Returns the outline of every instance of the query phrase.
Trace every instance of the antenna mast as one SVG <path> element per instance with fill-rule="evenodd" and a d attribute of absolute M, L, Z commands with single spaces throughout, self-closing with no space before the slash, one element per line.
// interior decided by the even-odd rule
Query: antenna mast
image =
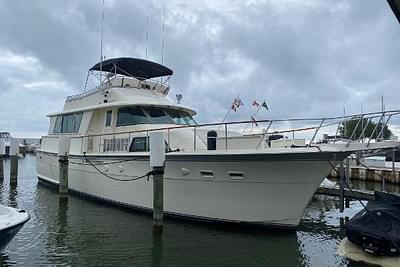
<path fill-rule="evenodd" d="M 163 13 L 163 17 L 162 32 L 163 30 L 162 35 L 162 40 L 161 55 L 161 62 L 163 65 L 164 57 L 164 46 L 165 30 L 165 8 L 164 6 Z"/>
<path fill-rule="evenodd" d="M 103 42 L 104 26 L 104 0 L 102 2 L 103 6 L 102 7 L 102 13 L 101 30 L 101 35 L 100 52 L 100 85 L 102 81 L 102 69 L 103 53 Z"/>
<path fill-rule="evenodd" d="M 148 27 L 149 23 L 148 16 L 146 18 L 146 44 L 145 44 L 146 46 L 145 55 L 146 60 L 148 56 L 148 47 L 147 49 L 148 41 Z"/>

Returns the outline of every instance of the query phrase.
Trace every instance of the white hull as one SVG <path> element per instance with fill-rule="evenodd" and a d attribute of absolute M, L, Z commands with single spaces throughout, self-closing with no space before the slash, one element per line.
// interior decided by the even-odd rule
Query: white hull
<path fill-rule="evenodd" d="M 166 214 L 206 220 L 259 224 L 286 227 L 296 227 L 299 223 L 305 208 L 316 189 L 331 168 L 327 160 L 293 157 L 287 160 L 280 154 L 270 155 L 264 159 L 258 157 L 234 158 L 236 157 L 201 156 L 191 155 L 167 155 L 164 185 L 164 210 Z M 153 186 L 152 179 L 148 181 L 144 179 L 128 182 L 124 182 L 112 180 L 99 173 L 84 161 L 83 155 L 70 155 L 69 176 L 69 189 L 101 199 L 127 206 L 151 210 Z M 137 155 L 130 153 L 123 155 L 109 155 L 101 154 L 88 156 L 91 162 L 96 163 L 100 170 L 114 177 L 125 179 L 134 176 L 140 176 L 150 171 L 148 154 Z M 37 168 L 39 178 L 58 185 L 59 168 L 57 154 L 38 151 Z M 214 177 L 201 176 L 201 171 L 213 172 Z M 229 176 L 229 172 L 243 173 L 243 177 Z"/>

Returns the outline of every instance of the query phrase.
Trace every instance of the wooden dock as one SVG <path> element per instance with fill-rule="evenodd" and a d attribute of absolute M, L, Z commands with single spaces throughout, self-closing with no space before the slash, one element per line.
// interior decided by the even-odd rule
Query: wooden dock
<path fill-rule="evenodd" d="M 356 189 L 352 189 L 352 193 L 348 188 L 344 188 L 344 197 L 348 199 L 363 200 L 373 200 L 375 199 L 374 192 L 372 191 L 362 190 Z M 317 188 L 316 194 L 318 194 L 339 197 L 340 197 L 340 188 L 338 187 L 327 187 L 321 186 Z"/>
<path fill-rule="evenodd" d="M 381 182 L 383 176 L 386 182 L 396 184 L 400 184 L 400 168 L 395 168 L 394 173 L 392 168 L 386 168 L 368 167 L 368 168 L 361 166 L 350 166 L 349 175 L 351 180 L 359 180 L 366 181 Z M 327 178 L 338 179 L 338 175 L 334 169 Z"/>

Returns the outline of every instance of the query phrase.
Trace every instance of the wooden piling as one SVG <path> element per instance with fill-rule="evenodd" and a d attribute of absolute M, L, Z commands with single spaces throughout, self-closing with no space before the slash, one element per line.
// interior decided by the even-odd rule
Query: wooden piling
<path fill-rule="evenodd" d="M 15 185 L 17 184 L 18 170 L 18 158 L 19 144 L 19 140 L 17 139 L 12 139 L 10 143 L 10 148 L 9 152 L 10 156 L 10 185 Z"/>
<path fill-rule="evenodd" d="M 5 149 L 5 140 L 2 138 L 0 138 L 0 180 L 3 181 L 4 179 L 4 165 Z"/>
<path fill-rule="evenodd" d="M 164 132 L 150 132 L 150 165 L 153 170 L 153 233 L 162 233 L 163 227 L 163 189 L 164 178 L 165 150 L 165 139 Z"/>
<path fill-rule="evenodd" d="M 346 159 L 346 174 L 345 179 L 346 177 L 346 183 L 349 184 L 350 184 L 351 171 L 350 164 L 350 159 L 348 156 Z"/>
<path fill-rule="evenodd" d="M 396 181 L 395 163 L 396 161 L 396 148 L 393 148 L 392 151 L 392 168 L 391 181 L 394 182 Z"/>
<path fill-rule="evenodd" d="M 17 184 L 18 170 L 18 156 L 10 156 L 10 184 Z"/>
<path fill-rule="evenodd" d="M 348 208 L 346 209 L 350 208 L 350 198 L 347 198 L 346 196 L 345 201 L 345 208 Z"/>
<path fill-rule="evenodd" d="M 68 156 L 66 155 L 64 156 L 59 156 L 59 197 L 62 198 L 68 198 L 68 169 L 69 163 Z"/>
<path fill-rule="evenodd" d="M 4 156 L 0 155 L 0 181 L 2 182 L 4 179 L 4 162 L 3 157 Z"/>
<path fill-rule="evenodd" d="M 163 191 L 164 167 L 153 167 L 153 230 L 156 232 L 162 232 L 163 224 Z"/>
<path fill-rule="evenodd" d="M 340 193 L 339 197 L 340 205 L 340 212 L 343 212 L 344 210 L 344 165 L 343 161 L 340 162 L 339 173 L 339 181 Z"/>
<path fill-rule="evenodd" d="M 62 198 L 68 198 L 68 173 L 69 161 L 68 157 L 70 148 L 70 137 L 66 136 L 63 136 L 59 138 L 58 150 L 59 174 L 59 197 Z"/>

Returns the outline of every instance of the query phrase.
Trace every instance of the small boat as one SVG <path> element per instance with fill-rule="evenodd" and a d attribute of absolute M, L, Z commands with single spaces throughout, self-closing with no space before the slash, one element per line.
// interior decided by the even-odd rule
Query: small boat
<path fill-rule="evenodd" d="M 1 205 L 0 206 L 0 251 L 3 251 L 7 245 L 22 227 L 30 218 L 29 214 L 25 211 Z"/>
<path fill-rule="evenodd" d="M 377 255 L 396 256 L 400 256 L 400 196 L 393 194 L 381 192 L 375 192 L 375 200 L 369 201 L 365 209 L 355 215 L 345 226 L 346 235 L 349 240 L 360 247 L 366 252 Z"/>

